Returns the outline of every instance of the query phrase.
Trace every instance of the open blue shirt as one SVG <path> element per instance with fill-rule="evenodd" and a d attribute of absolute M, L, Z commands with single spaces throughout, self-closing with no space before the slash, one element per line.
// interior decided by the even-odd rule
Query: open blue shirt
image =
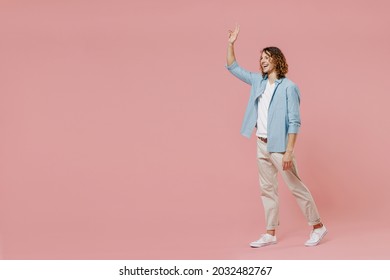
<path fill-rule="evenodd" d="M 267 125 L 267 148 L 268 152 L 286 152 L 288 133 L 298 133 L 301 124 L 299 107 L 300 105 L 300 95 L 298 87 L 290 80 L 286 78 L 282 78 L 275 81 L 275 89 L 269 107 Z M 249 101 L 246 110 L 242 124 L 241 134 L 249 139 L 253 130 L 256 126 L 258 114 L 258 99 L 264 92 L 268 78 L 267 75 L 262 75 L 261 73 L 249 72 L 238 65 L 236 60 L 230 65 L 225 67 L 235 76 L 251 86 Z"/>

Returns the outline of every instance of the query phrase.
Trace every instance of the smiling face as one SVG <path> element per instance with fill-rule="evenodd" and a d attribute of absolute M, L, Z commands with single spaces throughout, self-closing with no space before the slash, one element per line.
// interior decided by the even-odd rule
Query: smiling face
<path fill-rule="evenodd" d="M 279 79 L 284 78 L 288 71 L 288 65 L 286 61 L 285 57 L 279 48 L 271 46 L 272 47 L 268 47 L 264 48 L 261 52 L 260 61 L 260 71 L 261 71 L 263 75 L 274 76 L 274 75 Z"/>
<path fill-rule="evenodd" d="M 260 67 L 263 74 L 268 74 L 268 75 L 276 70 L 275 65 L 273 62 L 273 60 L 269 53 L 268 53 L 265 51 L 264 50 L 261 54 L 260 61 Z"/>

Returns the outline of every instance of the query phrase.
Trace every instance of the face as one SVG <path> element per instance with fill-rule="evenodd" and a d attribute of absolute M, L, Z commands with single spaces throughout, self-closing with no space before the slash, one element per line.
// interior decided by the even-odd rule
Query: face
<path fill-rule="evenodd" d="M 261 55 L 260 62 L 260 66 L 263 73 L 269 74 L 275 70 L 275 66 L 273 62 L 272 63 L 272 59 L 264 50 Z"/>

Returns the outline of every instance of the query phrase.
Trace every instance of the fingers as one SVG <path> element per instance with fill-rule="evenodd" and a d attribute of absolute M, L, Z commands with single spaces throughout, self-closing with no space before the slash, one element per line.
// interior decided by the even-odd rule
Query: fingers
<path fill-rule="evenodd" d="M 229 34 L 233 33 L 238 34 L 240 29 L 239 25 L 236 23 L 236 25 L 234 31 L 230 30 L 228 30 Z"/>
<path fill-rule="evenodd" d="M 283 161 L 282 164 L 283 170 L 287 170 L 291 168 L 292 166 L 292 161 Z"/>

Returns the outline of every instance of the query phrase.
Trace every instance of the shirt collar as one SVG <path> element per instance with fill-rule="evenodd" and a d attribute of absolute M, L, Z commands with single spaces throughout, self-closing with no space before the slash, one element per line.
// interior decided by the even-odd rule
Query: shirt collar
<path fill-rule="evenodd" d="M 275 83 L 280 84 L 284 78 L 279 78 L 281 79 L 277 79 L 276 78 Z M 263 77 L 264 80 L 268 80 L 268 76 L 266 73 Z"/>

